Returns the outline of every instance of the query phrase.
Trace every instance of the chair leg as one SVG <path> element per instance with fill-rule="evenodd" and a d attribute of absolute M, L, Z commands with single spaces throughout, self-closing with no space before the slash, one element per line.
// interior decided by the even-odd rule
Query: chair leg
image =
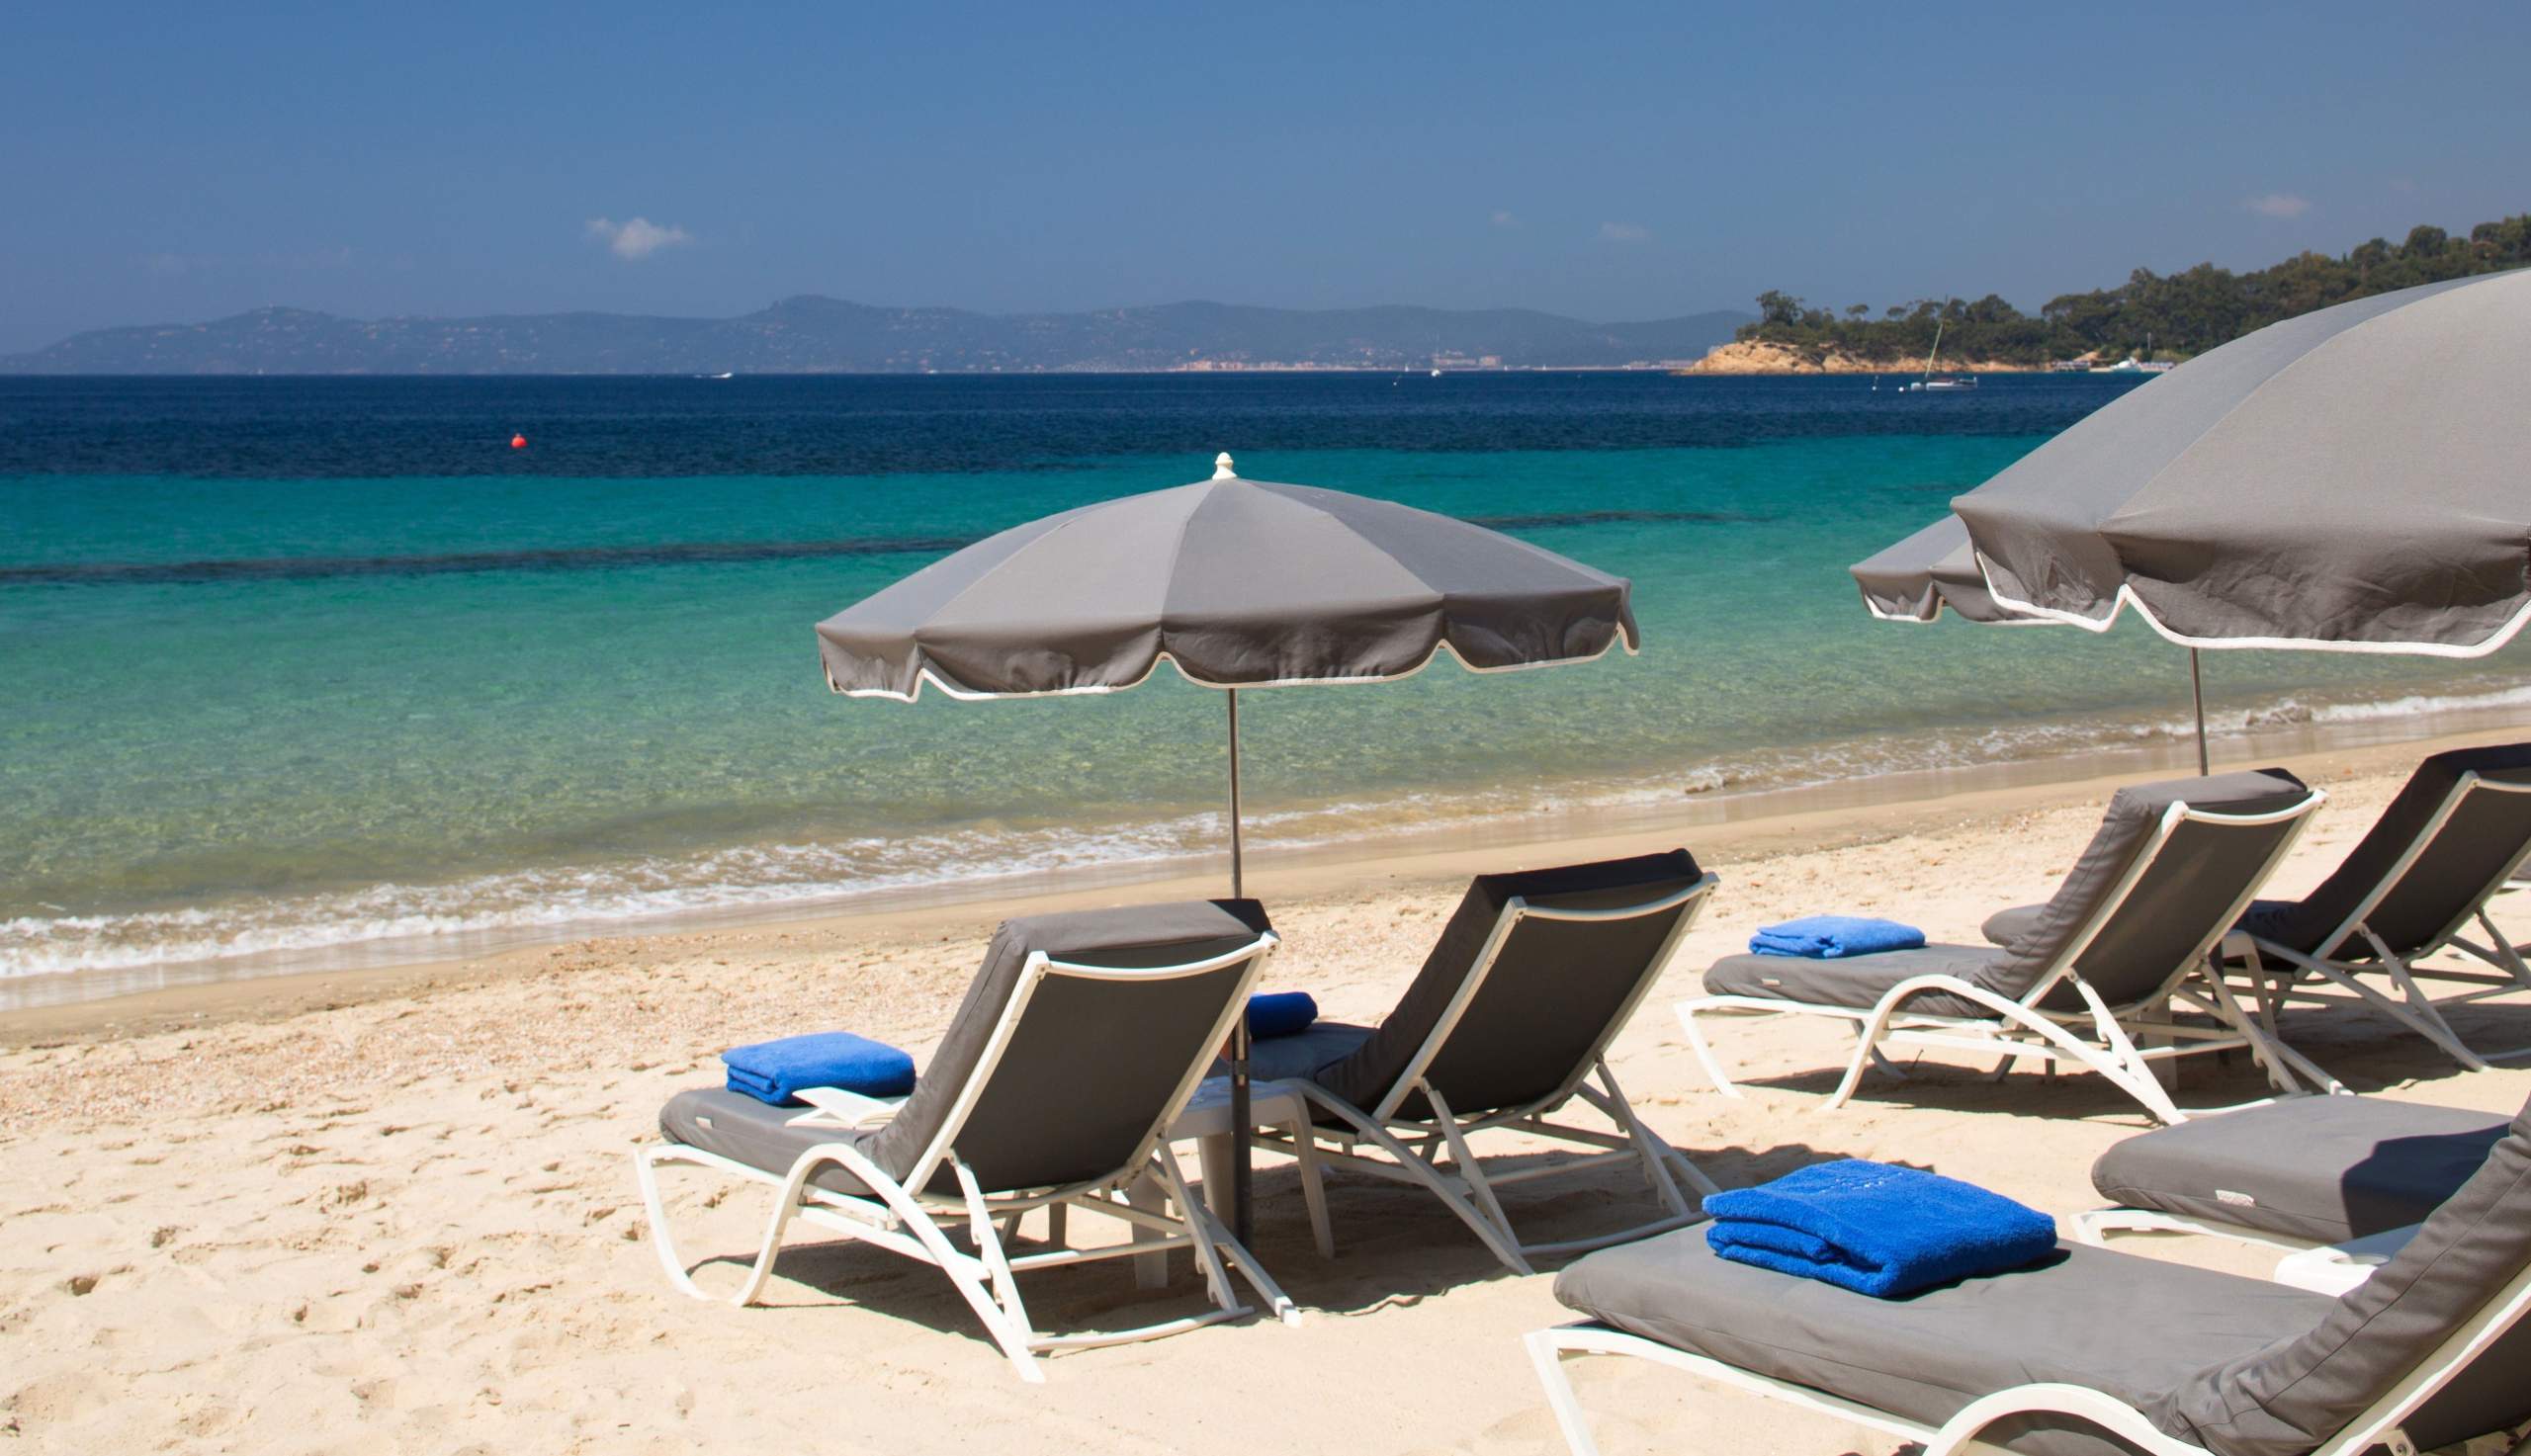
<path fill-rule="evenodd" d="M 748 1277 L 731 1301 L 742 1306 L 752 1303 L 769 1278 L 787 1225 L 799 1209 L 808 1178 L 826 1163 L 839 1164 L 872 1191 L 922 1247 L 927 1258 L 950 1279 L 1023 1381 L 1042 1384 L 1025 1324 L 1016 1324 L 988 1289 L 995 1279 L 993 1262 L 1001 1262 L 1001 1279 L 1006 1283 L 1010 1275 L 989 1219 L 981 1219 L 981 1199 L 970 1201 L 970 1212 L 986 1261 L 958 1251 L 927 1211 L 872 1163 L 848 1147 L 830 1144 L 804 1152 L 777 1192 L 774 1210 Z M 678 1290 L 700 1299 L 714 1298 L 696 1286 L 681 1265 L 670 1239 L 654 1167 L 656 1161 L 675 1160 L 673 1148 L 652 1147 L 635 1153 L 637 1173 L 661 1263 Z M 1009 1284 L 1011 1303 L 1017 1307 L 1016 1284 Z"/>
<path fill-rule="evenodd" d="M 1410 1150 L 1404 1143 L 1356 1109 L 1309 1083 L 1303 1083 L 1306 1096 L 1351 1123 L 1357 1139 L 1379 1149 L 1404 1172 L 1442 1201 L 1508 1268 L 1523 1276 L 1534 1271 L 1516 1243 L 1507 1241 L 1504 1235 L 1434 1162 Z"/>
<path fill-rule="evenodd" d="M 2488 1071 L 2488 1064 L 2464 1044 L 2442 1014 L 2416 985 L 2405 964 L 2367 926 L 2362 932 L 2405 998 L 2404 1004 L 2360 984 L 2360 979 L 2321 962 L 2317 967 L 2334 982 L 2355 990 L 2369 1002 L 2432 1042 L 2470 1071 Z"/>
<path fill-rule="evenodd" d="M 1297 1164 L 1307 1210 L 1317 1250 L 1322 1258 L 1333 1259 L 1337 1253 L 1324 1185 L 1323 1170 L 1318 1157 L 1315 1137 L 1304 1107 L 1302 1115 L 1288 1125 L 1292 1152 Z"/>
<path fill-rule="evenodd" d="M 1147 1172 L 1126 1185 L 1121 1194 L 1127 1205 L 1155 1213 L 1165 1213 L 1169 1202 L 1168 1189 L 1157 1176 Z M 1135 1286 L 1139 1290 L 1154 1290 L 1164 1287 L 1168 1280 L 1168 1252 L 1164 1249 L 1132 1256 Z M 1165 1235 L 1136 1223 L 1130 1226 L 1129 1240 L 1134 1242 L 1159 1242 Z M 1165 1146 L 1157 1156 L 1165 1159 L 1172 1155 Z"/>
<path fill-rule="evenodd" d="M 2291 1094 L 2304 1090 L 2296 1074 L 2329 1094 L 2345 1094 L 2347 1090 L 2338 1080 L 2298 1052 L 2276 1038 L 2240 1005 L 2219 968 L 2210 966 L 2207 978 L 2219 1019 L 2240 1034 L 2248 1044 L 2253 1055 L 2278 1090 Z"/>
<path fill-rule="evenodd" d="M 1589 1430 L 1577 1395 L 1563 1366 L 1563 1358 L 1550 1330 L 1536 1330 L 1523 1337 L 1550 1408 L 1571 1456 L 1599 1456 L 1599 1449 Z"/>
<path fill-rule="evenodd" d="M 2074 1044 L 2083 1061 L 2145 1106 L 2149 1114 L 2165 1125 L 2175 1126 L 2189 1119 L 2171 1100 L 2168 1093 L 2093 986 L 2077 975 L 2067 978 L 2084 999 L 2097 1034 L 2106 1049 L 2106 1059 Z"/>
<path fill-rule="evenodd" d="M 1620 1089 L 1604 1058 L 1594 1068 L 1604 1090 L 1592 1088 L 1586 1080 L 1578 1090 L 1623 1131 L 1642 1161 L 1647 1180 L 1670 1213 L 1683 1216 L 1689 1212 L 1688 1203 L 1666 1165 L 1673 1160 L 1691 1172 L 1691 1185 L 1697 1185 L 1700 1198 L 1719 1190 L 1695 1164 L 1652 1133 L 1640 1120 Z"/>
<path fill-rule="evenodd" d="M 1453 1169 L 1471 1194 L 1471 1199 L 1501 1237 L 1503 1243 L 1527 1258 L 1514 1229 L 1443 1098 L 1427 1082 L 1420 1085 L 1450 1151 Z"/>
<path fill-rule="evenodd" d="M 1882 1055 L 1877 1044 L 1878 1036 L 1887 1019 L 1886 1014 L 1876 1014 L 1868 1025 L 1860 1023 L 1856 1027 L 1860 1040 L 1844 1074 L 1824 1105 L 1824 1111 L 1845 1107 L 1857 1090 L 1868 1067 Z"/>
<path fill-rule="evenodd" d="M 1723 1071 L 1697 1019 L 1704 1002 L 1693 999 L 1679 1004 L 1677 1009 L 1688 1043 L 1712 1086 L 1725 1097 L 1739 1100 L 1743 1095 Z"/>
<path fill-rule="evenodd" d="M 1296 1306 L 1248 1249 L 1236 1240 L 1209 1208 L 1192 1200 L 1175 1161 L 1164 1156 L 1154 1159 L 1165 1181 L 1185 1216 L 1198 1263 L 1218 1308 L 1233 1316 L 1249 1312 L 1234 1299 L 1224 1261 L 1225 1253 L 1283 1325 L 1296 1327 L 1301 1321 Z"/>
<path fill-rule="evenodd" d="M 639 1150 L 635 1155 L 637 1177 L 644 1199 L 655 1247 L 670 1283 L 683 1293 L 701 1300 L 719 1300 L 696 1284 L 677 1253 L 656 1179 L 655 1162 L 661 1160 L 676 1160 L 671 1150 L 655 1147 Z M 782 1237 L 799 1206 L 797 1178 L 779 1188 L 756 1253 L 739 1289 L 725 1298 L 741 1308 L 753 1304 L 767 1283 L 781 1246 Z"/>

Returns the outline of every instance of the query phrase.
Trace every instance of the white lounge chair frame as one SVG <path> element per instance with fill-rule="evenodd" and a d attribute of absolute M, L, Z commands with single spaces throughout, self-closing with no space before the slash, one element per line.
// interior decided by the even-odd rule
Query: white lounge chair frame
<path fill-rule="evenodd" d="M 1682 1180 L 1701 1200 L 1719 1186 L 1640 1121 L 1607 1065 L 1607 1048 L 1629 1020 L 1672 957 L 1718 879 L 1708 872 L 1691 886 L 1635 905 L 1587 910 L 1535 904 L 1517 895 L 1506 901 L 1487 940 L 1428 1037 L 1378 1103 L 1367 1111 L 1306 1079 L 1294 1079 L 1313 1104 L 1342 1118 L 1346 1127 L 1309 1126 L 1320 1163 L 1425 1188 L 1440 1199 L 1508 1268 L 1531 1274 L 1530 1256 L 1578 1252 L 1682 1227 L 1703 1217 L 1681 1189 Z M 1669 912 L 1686 908 L 1581 1061 L 1553 1092 L 1526 1104 L 1471 1117 L 1457 1115 L 1424 1077 L 1483 985 L 1515 930 L 1526 920 L 1612 921 Z M 1502 1205 L 1497 1189 L 1612 1161 L 1635 1161 L 1667 1212 L 1648 1222 L 1586 1239 L 1525 1243 Z M 1469 1136 L 1499 1129 L 1603 1151 L 1490 1175 L 1468 1146 Z M 1578 1096 L 1616 1126 L 1615 1134 L 1549 1121 L 1547 1117 Z M 1260 1133 L 1251 1139 L 1258 1148 L 1298 1156 L 1293 1139 L 1280 1133 Z M 1429 1121 L 1400 1116 L 1401 1106 L 1421 1094 L 1433 1114 Z"/>
<path fill-rule="evenodd" d="M 2020 1413 L 2058 1413 L 2084 1418 L 2153 1456 L 2211 1456 L 2203 1447 L 2165 1434 L 2134 1407 L 2094 1388 L 2055 1382 L 2027 1384 L 1981 1396 L 1937 1428 L 1822 1391 L 1747 1370 L 1598 1324 L 1584 1323 L 1532 1331 L 1524 1339 L 1572 1456 L 1599 1456 L 1576 1394 L 1561 1363 L 1565 1357 L 1590 1354 L 1628 1355 L 1653 1361 L 1706 1380 L 1847 1420 L 1923 1445 L 1923 1456 L 1951 1456 L 1964 1449 L 2000 1450 L 1977 1439 L 1988 1426 Z M 2389 1392 L 2313 1452 L 2313 1456 L 2358 1456 L 2378 1443 L 2397 1456 L 2417 1456 L 2400 1423 L 2517 1322 L 2531 1304 L 2531 1267 L 2514 1277 Z"/>
<path fill-rule="evenodd" d="M 1299 1324 L 1298 1310 L 1252 1255 L 1190 1192 L 1163 1139 L 1225 1041 L 1277 938 L 1268 932 L 1243 948 L 1201 961 L 1154 968 L 1118 968 L 1062 962 L 1035 951 L 1024 963 L 1004 1009 L 939 1130 L 903 1181 L 890 1177 L 848 1141 L 823 1144 L 803 1152 L 785 1174 L 775 1174 L 701 1149 L 664 1141 L 638 1150 L 634 1157 L 654 1242 L 670 1283 L 695 1299 L 717 1298 L 696 1285 L 673 1244 L 655 1170 L 664 1163 L 693 1163 L 775 1189 L 774 1205 L 753 1263 L 730 1303 L 753 1304 L 770 1277 L 787 1229 L 795 1220 L 933 1265 L 947 1274 L 1024 1382 L 1043 1382 L 1034 1353 L 1152 1339 L 1252 1314 L 1232 1296 L 1224 1254 L 1285 1325 Z M 1131 1157 L 1103 1178 L 1053 1188 L 987 1194 L 955 1151 L 956 1139 L 983 1094 L 1036 991 L 1051 978 L 1146 982 L 1203 974 L 1243 962 L 1251 962 L 1217 1023 Z M 1014 1275 L 1046 1267 L 1124 1257 L 1162 1256 L 1178 1247 L 1191 1248 L 1216 1311 L 1119 1330 L 1058 1335 L 1037 1332 L 1029 1321 Z M 1132 1242 L 1087 1249 L 1069 1246 L 1067 1213 L 1076 1208 L 1127 1224 Z M 1044 1208 L 1052 1250 L 1017 1254 L 1005 1251 L 1023 1215 Z M 858 1198 L 821 1188 L 808 1181 L 829 1164 L 840 1166 L 876 1194 Z M 961 1190 L 955 1198 L 922 1191 L 945 1165 Z M 1137 1265 L 1146 1287 L 1160 1282 L 1156 1259 Z M 971 1250 L 953 1243 L 951 1229 L 962 1214 Z M 876 1112 L 889 1104 L 862 1098 Z"/>
<path fill-rule="evenodd" d="M 2394 952 L 2366 922 L 2431 846 L 2473 793 L 2531 794 L 2531 783 L 2487 778 L 2473 769 L 2460 775 L 2434 814 L 2344 921 L 2311 955 L 2253 936 L 2254 952 L 2246 957 L 2248 978 L 2264 1003 L 2271 996 L 2329 1004 L 2345 1000 L 2295 985 L 2300 977 L 2271 978 L 2261 960 L 2271 957 L 2313 979 L 2328 982 L 2432 1042 L 2468 1071 L 2487 1071 L 2491 1056 L 2477 1053 L 2463 1043 L 2439 1008 L 2531 989 L 2531 965 L 2492 921 L 2487 905 L 2531 858 L 2531 843 L 2494 874 L 2433 940 L 2404 957 Z M 2494 967 L 2501 976 L 2449 967 L 2419 968 L 2415 963 L 2448 949 L 2457 950 Z M 2435 999 L 2417 985 L 2419 979 L 2469 984 L 2480 988 Z M 2401 994 L 2397 999 L 2365 982 L 2366 974 L 2385 974 Z M 2340 959 L 2347 946 L 2368 946 L 2379 960 L 2369 963 Z M 2489 941 L 2484 946 L 2463 934 L 2475 919 Z M 2491 1055 L 2493 1061 L 2531 1056 L 2528 1048 Z"/>
<path fill-rule="evenodd" d="M 2276 1037 L 2268 1005 L 2251 1018 L 2212 967 L 2211 956 L 2326 796 L 2315 790 L 2292 807 L 2259 814 L 2218 814 L 2174 802 L 2096 911 L 2026 992 L 2016 999 L 1940 973 L 1907 978 L 1865 1008 L 1735 994 L 1706 995 L 1685 1001 L 1677 1007 L 1691 1047 L 1714 1087 L 1728 1097 L 1743 1096 L 1718 1063 L 1697 1017 L 1709 1013 L 1794 1014 L 1844 1020 L 1858 1033 L 1858 1049 L 1826 1107 L 1840 1108 L 1853 1097 L 1869 1065 L 1905 1076 L 1885 1056 L 1887 1046 L 1915 1047 L 2001 1055 L 2000 1076 L 2020 1056 L 2075 1064 L 2101 1074 L 2165 1125 L 2187 1120 L 2153 1072 L 2154 1062 L 2236 1048 L 2247 1049 L 2280 1093 L 2343 1089 L 2336 1080 Z M 2250 827 L 2289 821 L 2294 824 L 2200 945 L 2151 993 L 2114 1009 L 2075 969 L 2076 960 L 2120 911 L 2183 823 L 2198 822 Z M 1906 1002 L 1933 992 L 1971 1001 L 1993 1013 L 1977 1018 L 1907 1012 Z M 2050 1010 L 2039 1003 L 2061 983 L 2072 985 L 2085 1004 L 2082 1012 Z M 2173 1001 L 2213 1019 L 2213 1026 L 2143 1018 Z M 2137 1034 L 2160 1044 L 2138 1046 Z"/>
<path fill-rule="evenodd" d="M 2323 1245 L 2318 1242 L 2290 1235 L 2152 1210 L 2116 1206 L 2088 1210 L 2075 1215 L 2073 1233 L 2077 1242 L 2096 1247 L 2108 1247 L 2110 1237 L 2119 1234 L 2183 1234 L 2217 1238 L 2295 1253 Z"/>

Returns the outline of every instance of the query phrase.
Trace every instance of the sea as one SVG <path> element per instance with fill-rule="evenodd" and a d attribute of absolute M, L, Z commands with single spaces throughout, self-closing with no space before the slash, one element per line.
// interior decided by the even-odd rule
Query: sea
<path fill-rule="evenodd" d="M 1166 674 L 1122 695 L 994 703 L 840 699 L 821 678 L 813 624 L 963 544 L 1051 510 L 1204 478 L 1225 449 L 1245 475 L 1377 495 L 1486 523 L 1634 581 L 1642 652 L 1532 673 L 1475 676 L 1443 663 L 1405 682 L 1242 695 L 1251 865 L 1624 826 L 1694 825 L 1805 792 L 1867 797 L 2122 766 L 2193 767 L 2187 655 L 2133 620 L 2110 633 L 1873 621 L 1845 569 L 2138 382 L 2086 376 L 1987 377 L 1976 391 L 1912 396 L 1863 378 L 1715 379 L 1630 374 L 1297 375 L 545 379 L 0 379 L 0 1009 L 206 980 L 475 954 L 542 938 L 1218 870 L 1225 840 L 1223 697 Z M 2531 716 L 2530 651 L 2468 662 L 2238 650 L 2204 654 L 2219 758 L 2280 743 L 2389 737 Z"/>

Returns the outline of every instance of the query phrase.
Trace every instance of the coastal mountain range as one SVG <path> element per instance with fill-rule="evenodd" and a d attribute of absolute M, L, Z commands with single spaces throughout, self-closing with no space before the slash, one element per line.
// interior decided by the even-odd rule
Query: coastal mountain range
<path fill-rule="evenodd" d="M 454 318 L 408 317 L 362 320 L 296 308 L 266 307 L 211 322 L 121 327 L 84 332 L 33 352 L 0 357 L 0 373 L 58 375 L 370 375 L 1137 372 L 1204 368 L 1606 368 L 1695 360 L 1756 316 L 1730 309 L 1642 322 L 1599 324 L 1527 309 L 1452 310 L 1408 306 L 1302 310 L 1195 301 L 1072 313 L 991 314 L 947 307 L 885 307 L 802 295 L 749 314 L 724 319 L 576 312 Z"/>

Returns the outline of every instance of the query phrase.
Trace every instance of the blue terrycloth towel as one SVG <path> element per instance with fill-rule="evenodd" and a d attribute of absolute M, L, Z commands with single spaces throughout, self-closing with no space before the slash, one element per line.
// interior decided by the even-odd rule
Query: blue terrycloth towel
<path fill-rule="evenodd" d="M 901 1096 L 911 1091 L 916 1078 L 912 1057 L 901 1049 L 840 1031 L 796 1036 L 731 1049 L 721 1055 L 727 1068 L 727 1088 L 777 1106 L 801 1105 L 795 1094 L 802 1087 L 835 1087 L 873 1097 Z"/>
<path fill-rule="evenodd" d="M 1751 952 L 1762 955 L 1830 959 L 1924 947 L 1927 939 L 1921 930 L 1898 922 L 1876 918 L 1818 914 L 1763 927 L 1748 941 Z"/>
<path fill-rule="evenodd" d="M 1246 1013 L 1248 1030 L 1252 1039 L 1266 1039 L 1294 1035 L 1307 1030 L 1317 1018 L 1318 1009 L 1313 997 L 1305 992 L 1257 993 L 1249 998 Z"/>
<path fill-rule="evenodd" d="M 2056 1246 L 2053 1219 L 1993 1192 L 1929 1172 L 1860 1159 L 1843 1159 L 1805 1167 L 1766 1184 L 1705 1197 L 1708 1244 L 1722 1258 L 1797 1276 L 1815 1278 L 1874 1297 L 1894 1298 L 1959 1279 L 2007 1271 L 2048 1256 Z"/>

